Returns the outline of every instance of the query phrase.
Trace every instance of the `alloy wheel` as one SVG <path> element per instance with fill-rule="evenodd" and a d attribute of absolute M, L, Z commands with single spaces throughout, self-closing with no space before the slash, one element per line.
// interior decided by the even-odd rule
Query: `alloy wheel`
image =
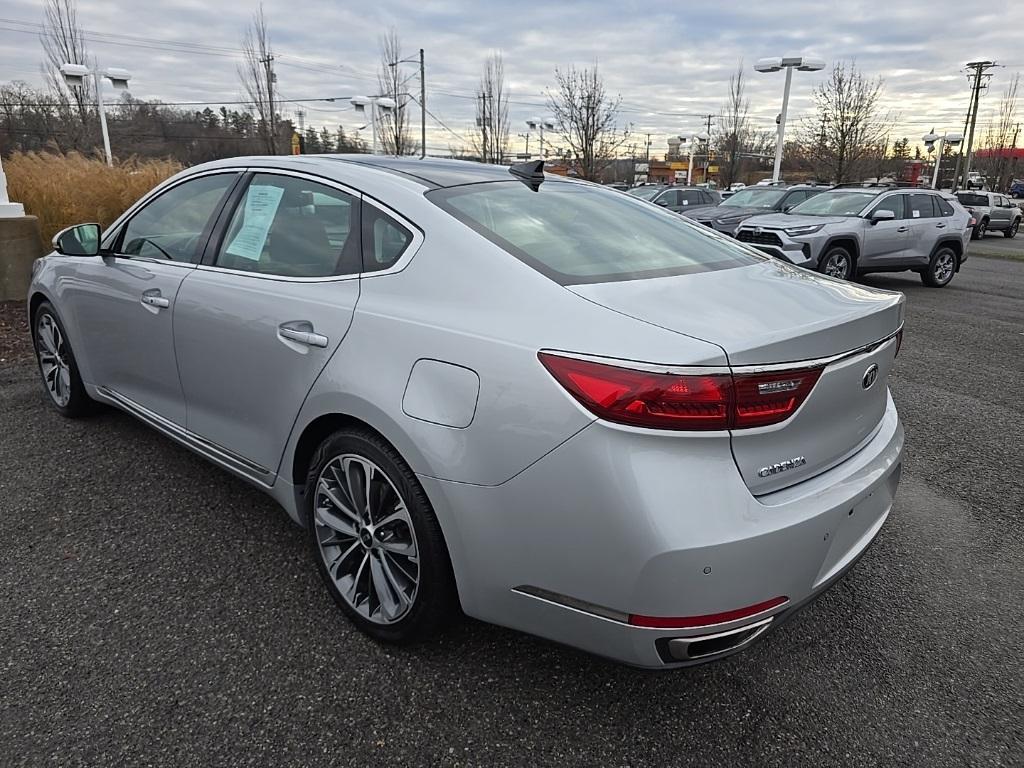
<path fill-rule="evenodd" d="M 68 359 L 68 351 L 61 331 L 52 315 L 45 312 L 39 315 L 36 325 L 36 346 L 40 367 L 46 388 L 54 402 L 61 408 L 67 408 L 71 397 L 71 371 Z"/>
<path fill-rule="evenodd" d="M 357 454 L 345 454 L 336 457 L 325 465 L 318 478 L 315 492 L 313 516 L 316 542 L 329 576 L 340 594 L 352 609 L 371 622 L 387 625 L 400 621 L 415 604 L 420 576 L 419 553 L 415 531 L 406 503 L 393 482 L 376 464 Z"/>
<path fill-rule="evenodd" d="M 955 258 L 953 253 L 947 249 L 937 255 L 933 271 L 935 281 L 940 284 L 945 284 L 952 278 L 955 267 Z"/>
<path fill-rule="evenodd" d="M 824 270 L 824 274 L 834 277 L 845 279 L 849 271 L 849 258 L 845 253 L 838 251 L 833 251 L 827 258 Z"/>

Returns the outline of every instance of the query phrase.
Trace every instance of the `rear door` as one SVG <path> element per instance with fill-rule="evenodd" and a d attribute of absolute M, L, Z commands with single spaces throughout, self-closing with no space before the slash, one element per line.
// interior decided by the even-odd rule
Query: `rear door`
<path fill-rule="evenodd" d="M 363 239 L 363 205 L 358 192 L 313 176 L 262 170 L 253 174 L 230 211 L 226 211 L 200 265 L 181 288 L 175 312 L 175 344 L 186 405 L 188 430 L 214 446 L 243 471 L 264 482 L 272 482 L 295 418 L 314 382 L 347 333 L 359 294 Z M 382 252 L 383 265 L 390 250 L 403 251 L 414 238 L 410 229 L 400 226 L 377 233 L 378 239 L 389 238 Z"/>
<path fill-rule="evenodd" d="M 1006 230 L 1010 225 L 1012 211 L 1008 200 L 1004 197 L 1000 195 L 991 195 L 993 205 L 991 211 L 989 228 L 995 230 Z"/>
<path fill-rule="evenodd" d="M 76 258 L 77 274 L 66 295 L 85 347 L 92 384 L 105 388 L 110 395 L 128 407 L 144 409 L 180 426 L 185 425 L 185 410 L 175 357 L 172 315 L 181 284 L 194 271 L 214 218 L 241 173 L 218 172 L 184 179 L 143 204 L 114 234 L 107 251 L 94 258 Z"/>
<path fill-rule="evenodd" d="M 928 263 L 938 238 L 949 230 L 949 220 L 942 216 L 934 195 L 926 193 L 909 193 L 909 217 L 910 235 L 907 264 L 924 265 Z"/>
<path fill-rule="evenodd" d="M 864 238 L 865 245 L 860 261 L 861 267 L 883 267 L 898 264 L 909 259 L 907 251 L 910 241 L 910 227 L 906 217 L 906 194 L 893 194 L 883 198 L 868 212 Z M 874 212 L 880 210 L 892 211 L 895 217 L 893 220 L 882 220 L 872 223 L 871 216 Z"/>

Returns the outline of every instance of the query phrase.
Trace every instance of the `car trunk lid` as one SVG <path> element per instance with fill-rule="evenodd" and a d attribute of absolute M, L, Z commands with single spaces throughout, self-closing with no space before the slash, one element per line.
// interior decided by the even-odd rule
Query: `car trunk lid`
<path fill-rule="evenodd" d="M 813 361 L 821 370 L 820 378 L 802 405 L 786 421 L 772 426 L 732 430 L 732 447 L 737 466 L 752 494 L 769 493 L 810 477 L 835 465 L 863 446 L 878 426 L 887 406 L 887 380 L 897 348 L 894 335 L 903 323 L 903 295 L 819 276 L 772 260 L 750 266 L 675 277 L 570 286 L 573 292 L 610 309 L 677 332 L 719 345 L 725 352 L 736 377 L 777 370 L 800 370 Z M 671 359 L 650 362 L 673 364 Z"/>

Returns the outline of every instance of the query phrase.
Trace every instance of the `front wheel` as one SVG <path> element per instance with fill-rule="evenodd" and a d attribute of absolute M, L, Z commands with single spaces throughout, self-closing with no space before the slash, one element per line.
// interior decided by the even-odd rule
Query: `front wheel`
<path fill-rule="evenodd" d="M 928 266 L 921 274 L 922 282 L 929 287 L 944 287 L 951 281 L 956 269 L 956 256 L 953 250 L 947 247 L 943 247 L 938 249 L 931 259 Z"/>
<path fill-rule="evenodd" d="M 838 246 L 829 249 L 819 260 L 818 271 L 827 275 L 846 280 L 853 279 L 854 262 L 851 254 L 844 248 Z"/>
<path fill-rule="evenodd" d="M 1015 220 L 1008 229 L 1004 231 L 1004 237 L 1009 238 L 1014 238 L 1018 232 L 1021 219 Z"/>
<path fill-rule="evenodd" d="M 76 360 L 65 330 L 52 304 L 44 300 L 36 310 L 33 319 L 33 343 L 42 380 L 52 403 L 62 415 L 73 418 L 87 414 L 95 404 L 86 393 L 80 376 Z"/>
<path fill-rule="evenodd" d="M 359 629 L 379 641 L 404 644 L 427 638 L 443 628 L 456 613 L 457 597 L 450 561 L 440 525 L 418 480 L 395 450 L 386 441 L 368 430 L 342 429 L 327 437 L 314 456 L 307 480 L 305 498 L 310 543 L 321 577 L 338 606 Z"/>

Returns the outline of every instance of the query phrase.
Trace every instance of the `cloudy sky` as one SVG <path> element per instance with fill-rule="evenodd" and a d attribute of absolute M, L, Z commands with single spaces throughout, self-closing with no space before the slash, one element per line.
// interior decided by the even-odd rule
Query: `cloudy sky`
<path fill-rule="evenodd" d="M 621 123 L 639 134 L 652 133 L 652 154 L 663 151 L 666 135 L 698 131 L 702 114 L 717 113 L 725 97 L 728 79 L 742 61 L 748 73 L 752 114 L 759 128 L 772 128 L 781 102 L 783 74 L 756 74 L 750 67 L 757 58 L 776 55 L 815 55 L 829 62 L 851 58 L 868 74 L 885 78 L 885 103 L 894 116 L 893 138 L 917 138 L 930 129 L 962 130 L 970 90 L 962 66 L 970 60 L 988 59 L 1001 63 L 982 102 L 980 128 L 991 120 L 998 97 L 1014 73 L 1024 70 L 1024 1 L 899 0 L 887 3 L 786 0 L 757 3 L 726 0 L 706 3 L 490 1 L 376 0 L 369 2 L 264 0 L 285 112 L 305 109 L 307 123 L 355 129 L 364 123 L 344 101 L 314 101 L 373 93 L 380 35 L 392 26 L 398 32 L 407 56 L 426 51 L 428 107 L 440 122 L 428 118 L 428 148 L 437 154 L 464 144 L 473 122 L 475 91 L 483 61 L 492 50 L 504 54 L 513 134 L 525 130 L 524 120 L 545 113 L 544 102 L 556 67 L 599 65 L 609 92 L 622 95 Z M 104 66 L 121 66 L 133 71 L 132 94 L 170 102 L 230 102 L 241 98 L 236 68 L 244 30 L 257 2 L 214 3 L 207 0 L 79 0 L 79 21 L 87 34 L 90 51 Z M 17 80 L 40 84 L 42 0 L 5 0 L 0 15 L 0 82 Z M 797 118 L 811 113 L 810 92 L 823 73 L 796 73 L 789 113 Z"/>

